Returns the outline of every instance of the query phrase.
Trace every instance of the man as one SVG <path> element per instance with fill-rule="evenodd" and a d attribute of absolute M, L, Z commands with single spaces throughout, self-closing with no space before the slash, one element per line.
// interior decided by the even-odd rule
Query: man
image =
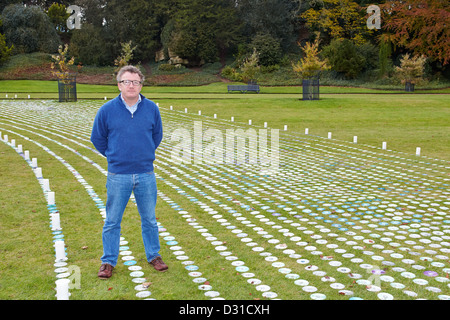
<path fill-rule="evenodd" d="M 162 124 L 159 110 L 155 103 L 149 100 L 140 94 L 143 85 L 144 77 L 140 70 L 132 66 L 125 66 L 117 74 L 118 87 L 121 92 L 118 97 L 104 104 L 98 111 L 94 121 L 91 137 L 92 142 L 97 150 L 107 158 L 108 165 L 107 188 L 106 217 L 102 233 L 103 249 L 102 264 L 97 276 L 102 279 L 110 278 L 118 259 L 122 216 L 133 191 L 141 220 L 142 235 L 147 260 L 157 271 L 165 271 L 169 268 L 162 260 L 159 253 L 160 247 L 158 229 L 155 214 L 157 191 L 156 181 L 153 170 L 153 162 L 155 158 L 155 151 L 162 139 Z"/>

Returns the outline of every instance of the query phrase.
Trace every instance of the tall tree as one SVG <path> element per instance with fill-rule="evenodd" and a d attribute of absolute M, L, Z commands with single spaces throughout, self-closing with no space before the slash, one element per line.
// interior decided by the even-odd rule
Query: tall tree
<path fill-rule="evenodd" d="M 450 2 L 447 0 L 407 0 L 405 1 L 388 1 L 382 5 L 383 11 L 382 19 L 385 30 L 392 32 L 392 38 L 400 45 L 418 55 L 423 54 L 430 58 L 440 61 L 445 65 L 450 63 Z"/>
<path fill-rule="evenodd" d="M 5 33 L 6 39 L 9 45 L 13 44 L 15 48 L 15 52 L 26 53 L 36 52 L 37 51 L 51 53 L 56 52 L 60 43 L 59 37 L 54 27 L 46 13 L 39 6 L 26 6 L 19 4 L 14 4 L 6 7 L 2 13 L 3 29 Z"/>
<path fill-rule="evenodd" d="M 181 56 L 188 59 L 194 64 L 199 64 L 203 62 L 212 62 L 218 59 L 220 51 L 224 50 L 237 41 L 239 33 L 239 22 L 237 19 L 233 0 L 178 0 L 176 3 L 176 11 L 173 11 L 173 18 L 175 22 L 175 28 L 172 34 L 170 44 L 171 49 Z"/>
<path fill-rule="evenodd" d="M 296 31 L 298 19 L 298 13 L 302 5 L 302 1 L 298 0 L 237 0 L 236 3 L 240 18 L 244 24 L 244 34 L 249 37 L 249 42 L 254 35 L 258 33 L 271 35 L 273 38 L 278 40 L 281 46 L 285 51 L 295 44 L 296 36 Z"/>
<path fill-rule="evenodd" d="M 22 4 L 22 1 L 20 0 L 4 0 L 0 1 L 0 14 L 8 5 L 15 4 Z"/>
<path fill-rule="evenodd" d="M 103 26 L 105 17 L 105 11 L 107 0 L 74 0 L 72 4 L 77 5 L 81 8 L 82 16 L 82 25 L 86 23 L 98 28 L 100 28 Z"/>
<path fill-rule="evenodd" d="M 12 54 L 13 46 L 8 47 L 6 44 L 5 37 L 4 35 L 0 33 L 0 65 L 1 65 L 6 61 L 7 61 L 11 54 Z"/>
<path fill-rule="evenodd" d="M 131 0 L 126 2 L 128 6 L 126 8 L 126 15 L 128 15 L 130 23 L 129 24 L 130 40 L 137 45 L 134 55 L 135 60 L 146 61 L 154 59 L 156 52 L 160 45 L 158 40 L 161 27 L 158 22 L 155 10 L 154 1 L 144 0 Z"/>
<path fill-rule="evenodd" d="M 22 3 L 23 5 L 30 6 L 38 6 L 42 8 L 44 10 L 46 10 L 51 7 L 54 3 L 63 5 L 68 6 L 70 5 L 70 0 L 23 0 L 18 2 Z"/>
<path fill-rule="evenodd" d="M 53 3 L 49 8 L 47 11 L 47 15 L 49 16 L 50 20 L 53 24 L 56 29 L 58 34 L 62 37 L 69 32 L 66 22 L 70 15 L 67 11 L 67 7 L 63 4 Z"/>

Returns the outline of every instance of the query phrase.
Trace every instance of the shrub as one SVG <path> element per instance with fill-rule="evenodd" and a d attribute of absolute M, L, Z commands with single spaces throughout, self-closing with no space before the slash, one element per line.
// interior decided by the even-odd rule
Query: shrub
<path fill-rule="evenodd" d="M 232 66 L 227 66 L 222 69 L 221 76 L 227 79 L 234 81 L 242 81 L 242 76 L 236 69 L 231 67 Z"/>
<path fill-rule="evenodd" d="M 51 63 L 52 74 L 58 78 L 59 79 L 65 79 L 69 77 L 70 77 L 71 69 L 70 67 L 74 64 L 74 57 L 73 57 L 69 59 L 68 56 L 68 47 L 67 43 L 64 47 L 64 49 L 61 45 L 58 50 L 58 54 L 56 55 L 52 55 L 52 58 L 54 62 Z"/>
<path fill-rule="evenodd" d="M 331 41 L 330 45 L 326 46 L 323 50 L 323 54 L 329 61 L 331 65 L 332 69 L 344 75 L 348 79 L 354 79 L 364 70 L 366 61 L 365 57 L 359 52 L 358 48 L 350 39 L 346 39 L 338 40 L 336 39 Z"/>
<path fill-rule="evenodd" d="M 317 39 L 312 43 L 306 43 L 305 47 L 302 49 L 304 53 L 305 57 L 295 64 L 292 65 L 293 69 L 298 75 L 304 79 L 312 78 L 314 77 L 318 77 L 321 71 L 327 70 L 330 68 L 327 61 L 322 61 L 319 57 L 319 40 Z"/>
<path fill-rule="evenodd" d="M 161 64 L 158 66 L 158 70 L 161 71 L 172 71 L 176 69 L 177 67 L 176 65 L 170 64 Z"/>
<path fill-rule="evenodd" d="M 19 53 L 29 53 L 39 51 L 49 53 L 53 53 L 57 51 L 60 43 L 59 37 L 54 27 L 46 13 L 38 6 L 25 6 L 18 4 L 13 4 L 6 7 L 2 13 L 3 28 L 6 38 L 6 42 L 10 45 L 14 45 L 15 51 Z"/>
<path fill-rule="evenodd" d="M 395 67 L 395 76 L 403 83 L 408 82 L 412 84 L 418 84 L 423 81 L 424 70 L 424 66 L 426 61 L 426 57 L 422 55 L 423 56 L 416 56 L 412 57 L 408 54 L 406 54 L 402 57 L 400 66 Z"/>
<path fill-rule="evenodd" d="M 94 65 L 101 66 L 110 65 L 114 59 L 111 52 L 104 41 L 98 28 L 90 24 L 85 23 L 82 28 L 73 30 L 70 46 L 70 54 L 76 57 L 76 62 L 81 61 L 85 65 Z"/>
<path fill-rule="evenodd" d="M 276 64 L 275 65 L 267 66 L 261 66 L 260 71 L 262 72 L 260 73 L 265 73 L 265 74 L 274 72 L 279 70 L 280 69 L 280 65 Z"/>
<path fill-rule="evenodd" d="M 6 45 L 5 36 L 2 34 L 0 34 L 0 65 L 1 65 L 8 59 L 12 52 L 13 48 L 13 46 L 9 47 Z"/>
<path fill-rule="evenodd" d="M 132 41 L 130 40 L 129 42 L 125 43 L 121 43 L 121 52 L 120 56 L 115 59 L 114 64 L 116 67 L 115 72 L 117 73 L 123 67 L 128 65 L 133 58 L 133 51 L 138 47 L 136 46 L 132 47 Z"/>
<path fill-rule="evenodd" d="M 255 50 L 254 50 L 251 56 L 245 60 L 240 69 L 241 69 L 242 73 L 242 79 L 244 82 L 248 82 L 251 80 L 256 80 L 257 76 L 258 73 L 260 69 L 259 62 L 259 53 Z"/>
<path fill-rule="evenodd" d="M 393 66 L 391 58 L 390 58 L 392 53 L 391 46 L 390 42 L 382 38 L 382 41 L 380 42 L 379 51 L 379 77 L 384 77 L 389 75 L 393 69 Z"/>

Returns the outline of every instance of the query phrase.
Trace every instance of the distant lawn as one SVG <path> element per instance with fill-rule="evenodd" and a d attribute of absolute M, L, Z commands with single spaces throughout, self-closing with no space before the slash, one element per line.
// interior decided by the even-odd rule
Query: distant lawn
<path fill-rule="evenodd" d="M 18 94 L 18 98 L 27 98 L 26 94 L 40 93 L 32 96 L 36 98 L 57 98 L 57 81 L 21 80 L 0 80 L 0 98 L 4 98 L 6 94 Z M 242 98 L 244 94 L 238 93 L 227 93 L 227 87 L 228 83 L 216 82 L 208 85 L 196 86 L 144 86 L 143 91 L 144 94 L 155 96 L 169 93 L 178 94 L 182 93 L 189 94 L 204 93 L 213 94 L 224 94 L 224 97 Z M 117 85 L 91 85 L 77 83 L 77 93 L 79 93 L 81 99 L 103 98 L 105 94 L 118 94 Z M 356 87 L 348 87 L 320 86 L 320 93 L 327 93 L 340 94 L 349 93 L 354 94 L 377 93 L 388 93 L 405 94 L 400 90 L 385 90 Z M 262 86 L 259 96 L 267 94 L 290 94 L 295 95 L 301 98 L 302 86 Z M 426 90 L 418 88 L 415 93 L 450 93 L 450 88 Z M 253 93 L 249 93 L 245 95 L 256 95 Z"/>
<path fill-rule="evenodd" d="M 172 87 L 157 87 L 145 86 L 142 91 L 144 95 L 166 107 L 171 106 L 183 112 L 186 107 L 191 114 L 202 110 L 202 114 L 212 116 L 216 113 L 220 119 L 230 119 L 233 115 L 236 121 L 247 123 L 250 118 L 254 125 L 262 126 L 267 121 L 270 127 L 282 129 L 284 125 L 296 132 L 303 133 L 305 128 L 309 128 L 311 134 L 325 136 L 332 131 L 333 138 L 352 142 L 354 136 L 358 136 L 358 143 L 380 146 L 386 140 L 389 149 L 414 154 L 416 147 L 421 147 L 424 155 L 450 160 L 450 89 L 406 93 L 392 90 L 388 91 L 353 87 L 320 87 L 321 96 L 319 101 L 301 101 L 301 87 L 262 87 L 261 93 L 227 93 L 227 83 L 215 83 L 204 86 Z M 57 81 L 6 80 L 0 82 L 0 99 L 11 98 L 27 99 L 28 94 L 33 99 L 57 99 Z M 118 92 L 116 85 L 95 85 L 77 84 L 78 99 L 110 99 L 117 96 Z M 431 92 L 438 92 L 443 94 L 424 94 Z"/>
<path fill-rule="evenodd" d="M 197 113 L 200 109 L 203 115 L 213 117 L 216 113 L 218 118 L 230 120 L 233 115 L 236 122 L 247 123 L 251 119 L 253 125 L 263 127 L 265 121 L 269 127 L 283 130 L 285 124 L 290 132 L 304 133 L 305 128 L 309 129 L 310 134 L 327 137 L 328 132 L 332 132 L 332 138 L 352 142 L 354 136 L 358 136 L 358 143 L 381 147 L 382 142 L 387 142 L 387 149 L 414 154 L 416 147 L 421 147 L 423 155 L 450 160 L 450 100 L 448 95 L 415 95 L 401 94 L 397 95 L 377 94 L 354 95 L 346 94 L 339 95 L 323 94 L 320 101 L 303 101 L 292 95 L 250 95 L 240 99 L 206 99 L 202 100 L 170 99 L 159 100 L 161 106 L 170 107 L 183 112 L 186 107 L 189 113 Z"/>

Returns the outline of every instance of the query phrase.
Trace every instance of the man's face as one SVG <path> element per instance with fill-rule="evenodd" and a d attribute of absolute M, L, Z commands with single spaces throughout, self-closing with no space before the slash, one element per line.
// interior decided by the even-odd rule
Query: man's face
<path fill-rule="evenodd" d="M 122 93 L 123 98 L 127 100 L 131 100 L 138 99 L 139 94 L 142 88 L 142 84 L 135 85 L 131 82 L 134 81 L 141 81 L 139 75 L 135 73 L 126 72 L 121 76 L 121 81 L 118 85 L 119 89 Z M 130 81 L 129 85 L 127 85 L 122 81 Z"/>

